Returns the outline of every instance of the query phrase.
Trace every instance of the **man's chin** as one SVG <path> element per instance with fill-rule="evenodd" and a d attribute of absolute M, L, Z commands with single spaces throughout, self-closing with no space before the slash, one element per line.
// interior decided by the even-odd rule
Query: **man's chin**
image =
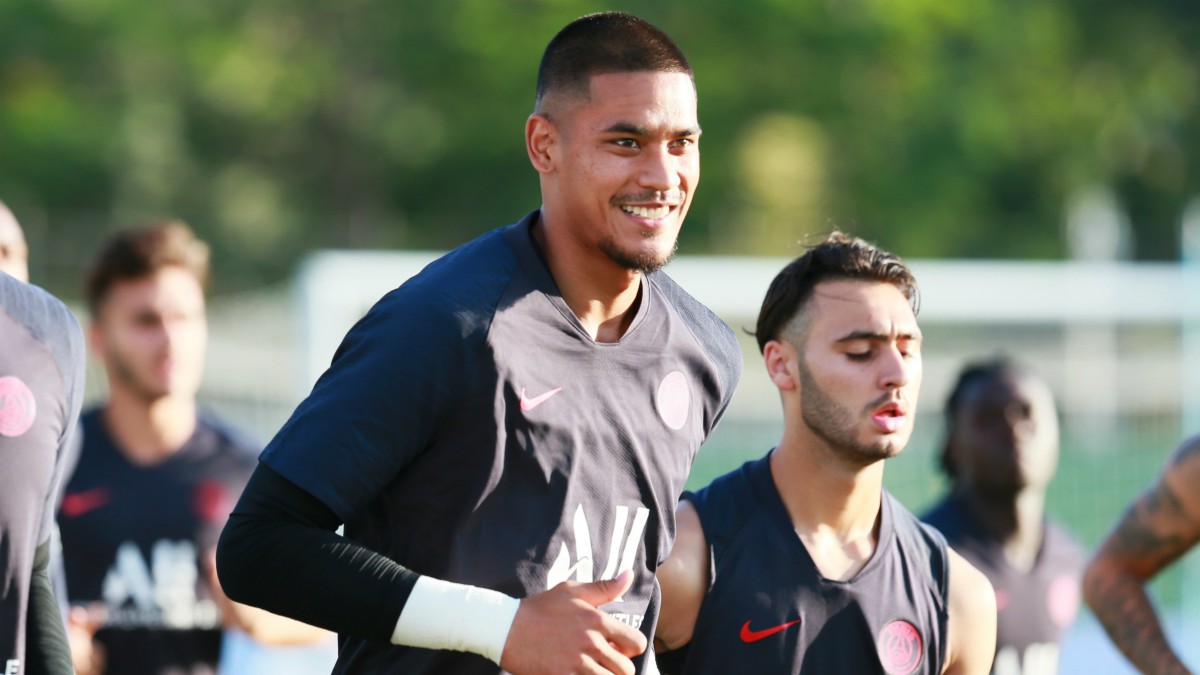
<path fill-rule="evenodd" d="M 649 274 L 662 268 L 673 259 L 677 250 L 676 244 L 666 251 L 656 250 L 644 250 L 634 251 L 622 249 L 609 239 L 600 243 L 601 250 L 611 261 L 628 270 Z"/>

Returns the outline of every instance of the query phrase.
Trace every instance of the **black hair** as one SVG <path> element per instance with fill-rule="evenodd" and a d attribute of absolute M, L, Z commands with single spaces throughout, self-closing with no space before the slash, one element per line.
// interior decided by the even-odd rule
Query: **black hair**
<path fill-rule="evenodd" d="M 762 303 L 754 333 L 762 352 L 767 342 L 779 338 L 781 333 L 801 310 L 819 283 L 831 280 L 853 280 L 874 281 L 893 284 L 901 291 L 916 313 L 919 308 L 918 291 L 915 278 L 904 262 L 897 256 L 856 237 L 835 231 L 787 265 L 773 280 Z"/>
<path fill-rule="evenodd" d="M 583 16 L 567 25 L 549 42 L 541 60 L 537 80 L 535 110 L 539 110 L 547 94 L 553 91 L 587 94 L 591 77 L 598 74 L 636 72 L 677 72 L 693 76 L 690 64 L 678 46 L 661 30 L 641 18 L 622 12 L 603 12 Z"/>
<path fill-rule="evenodd" d="M 945 439 L 939 459 L 939 466 L 949 478 L 954 479 L 956 475 L 956 468 L 950 450 L 950 441 L 955 428 L 957 415 L 969 390 L 978 384 L 992 382 L 1006 375 L 1024 375 L 1029 372 L 1026 368 L 1005 356 L 997 356 L 986 360 L 969 363 L 962 368 L 943 408 L 945 419 Z"/>

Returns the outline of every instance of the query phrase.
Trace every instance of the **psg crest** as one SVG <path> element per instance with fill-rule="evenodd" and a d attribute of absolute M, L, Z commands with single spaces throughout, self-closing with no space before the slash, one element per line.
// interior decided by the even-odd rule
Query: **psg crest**
<path fill-rule="evenodd" d="M 880 632 L 877 641 L 877 652 L 882 666 L 889 675 L 909 675 L 915 671 L 921 662 L 923 654 L 923 643 L 920 633 L 911 623 L 903 620 L 895 620 L 886 625 Z"/>

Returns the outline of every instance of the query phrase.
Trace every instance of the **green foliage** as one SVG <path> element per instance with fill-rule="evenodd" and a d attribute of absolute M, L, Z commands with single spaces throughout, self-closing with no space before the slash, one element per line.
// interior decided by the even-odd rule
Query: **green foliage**
<path fill-rule="evenodd" d="M 524 155 L 522 133 L 542 47 L 561 25 L 601 5 L 570 0 L 451 0 L 433 3 L 344 0 L 337 3 L 207 0 L 148 3 L 129 0 L 11 0 L 0 4 L 0 193 L 30 230 L 34 275 L 54 289 L 72 289 L 95 244 L 107 231 L 166 214 L 190 221 L 215 247 L 220 289 L 284 280 L 304 253 L 316 247 L 450 247 L 538 206 L 537 180 Z M 1042 2 L 978 0 L 660 0 L 618 3 L 662 26 L 679 41 L 696 68 L 704 132 L 704 177 L 680 247 L 685 252 L 785 254 L 804 234 L 841 226 L 910 257 L 1063 257 L 1065 209 L 1070 196 L 1095 185 L 1111 187 L 1128 213 L 1139 258 L 1174 258 L 1181 205 L 1200 190 L 1197 44 L 1200 10 L 1190 3 Z"/>

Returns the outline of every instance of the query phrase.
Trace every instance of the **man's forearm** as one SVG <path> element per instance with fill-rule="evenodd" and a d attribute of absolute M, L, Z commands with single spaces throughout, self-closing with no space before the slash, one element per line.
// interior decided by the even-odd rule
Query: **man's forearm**
<path fill-rule="evenodd" d="M 1086 600 L 1114 643 L 1129 660 L 1143 672 L 1169 675 L 1190 673 L 1169 645 L 1156 612 L 1147 594 L 1143 582 L 1119 570 L 1107 569 L 1101 564 L 1094 562 L 1085 579 L 1084 590 Z"/>
<path fill-rule="evenodd" d="M 231 599 L 333 631 L 384 642 L 390 640 L 398 617 L 418 575 L 393 562 L 334 533 L 338 518 L 316 500 L 260 464 L 223 532 L 217 554 L 217 569 L 223 590 Z"/>
<path fill-rule="evenodd" d="M 49 557 L 49 541 L 36 549 L 31 582 L 27 616 L 26 663 L 25 673 L 43 673 L 47 675 L 75 675 L 70 650 L 65 631 L 64 621 L 47 572 Z"/>

